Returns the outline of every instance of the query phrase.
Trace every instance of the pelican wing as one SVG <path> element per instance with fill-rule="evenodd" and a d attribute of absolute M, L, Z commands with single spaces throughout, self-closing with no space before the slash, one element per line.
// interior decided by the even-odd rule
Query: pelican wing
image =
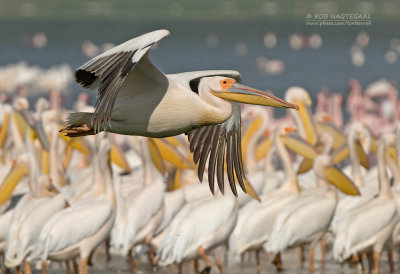
<path fill-rule="evenodd" d="M 232 115 L 228 120 L 221 124 L 205 126 L 201 128 L 195 129 L 188 133 L 188 137 L 190 144 L 190 150 L 193 154 L 195 164 L 199 163 L 198 170 L 198 176 L 201 182 L 208 158 L 208 179 L 211 192 L 214 193 L 214 183 L 216 173 L 218 185 L 222 193 L 224 192 L 224 179 L 225 161 L 227 170 L 228 180 L 233 193 L 237 196 L 237 192 L 235 183 L 236 179 L 245 193 L 246 191 L 244 183 L 246 179 L 242 161 L 241 140 L 241 130 L 240 109 L 239 105 L 234 104 L 232 111 Z"/>
<path fill-rule="evenodd" d="M 169 31 L 165 30 L 158 30 L 143 35 L 128 41 L 107 51 L 87 62 L 75 71 L 75 77 L 77 82 L 86 88 L 91 88 L 97 84 L 99 85 L 98 92 L 98 99 L 95 105 L 95 110 L 92 122 L 95 132 L 99 132 L 100 125 L 109 122 L 111 118 L 111 114 L 119 89 L 130 72 L 141 63 L 145 66 L 150 66 L 153 71 L 158 69 L 154 67 L 148 59 L 148 51 L 156 42 L 169 35 Z M 146 62 L 139 62 L 144 58 Z"/>

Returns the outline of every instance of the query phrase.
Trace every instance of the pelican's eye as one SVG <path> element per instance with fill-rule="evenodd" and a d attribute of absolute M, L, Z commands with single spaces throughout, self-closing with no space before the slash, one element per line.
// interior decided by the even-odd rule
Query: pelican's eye
<path fill-rule="evenodd" d="M 231 78 L 225 78 L 227 79 L 220 80 L 220 84 L 222 88 L 223 89 L 225 90 L 230 88 L 237 82 L 233 79 Z"/>

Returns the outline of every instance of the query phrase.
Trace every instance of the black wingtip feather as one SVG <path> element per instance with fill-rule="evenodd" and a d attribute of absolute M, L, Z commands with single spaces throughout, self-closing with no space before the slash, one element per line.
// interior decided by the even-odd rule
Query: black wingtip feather
<path fill-rule="evenodd" d="M 87 88 L 92 85 L 95 81 L 97 77 L 95 73 L 81 69 L 79 69 L 75 71 L 75 78 L 76 82 L 80 84 L 85 88 Z"/>

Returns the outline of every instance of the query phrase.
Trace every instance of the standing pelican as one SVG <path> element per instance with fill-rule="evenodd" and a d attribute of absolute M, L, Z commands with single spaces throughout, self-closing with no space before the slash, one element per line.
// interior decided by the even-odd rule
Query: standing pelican
<path fill-rule="evenodd" d="M 394 145 L 395 141 L 395 136 L 389 133 L 384 135 L 379 139 L 377 148 L 379 193 L 368 201 L 360 204 L 347 211 L 346 215 L 338 228 L 333 248 L 333 255 L 336 260 L 342 261 L 348 258 L 352 255 L 359 254 L 363 252 L 373 252 L 374 264 L 374 273 L 379 273 L 379 266 L 382 249 L 391 239 L 392 233 L 398 220 L 397 206 L 392 193 L 386 169 L 387 157 L 386 150 L 389 145 Z"/>
<path fill-rule="evenodd" d="M 190 148 L 194 155 L 195 163 L 200 162 L 198 175 L 201 180 L 208 157 L 209 165 L 208 173 L 210 189 L 214 193 L 214 177 L 216 168 L 219 187 L 223 193 L 224 162 L 226 157 L 228 177 L 232 191 L 236 194 L 235 175 L 242 189 L 246 191 L 244 184 L 244 173 L 240 147 L 240 108 L 236 102 L 297 109 L 296 105 L 287 102 L 267 93 L 239 84 L 240 76 L 239 72 L 226 70 L 187 72 L 178 74 L 166 75 L 151 63 L 148 52 L 154 44 L 170 34 L 168 30 L 156 30 L 128 41 L 105 52 L 89 61 L 76 70 L 75 75 L 76 81 L 86 88 L 98 87 L 99 98 L 96 103 L 94 113 L 79 112 L 70 114 L 68 118 L 67 127 L 61 130 L 69 136 L 79 136 L 96 134 L 101 131 L 105 131 L 128 135 L 138 135 L 152 137 L 165 137 L 187 133 L 191 144 Z"/>
<path fill-rule="evenodd" d="M 113 225 L 116 213 L 115 210 L 116 204 L 112 180 L 111 169 L 109 159 L 110 144 L 107 139 L 96 140 L 98 150 L 94 157 L 93 173 L 96 175 L 93 178 L 99 190 L 97 196 L 87 197 L 56 213 L 44 224 L 36 243 L 34 250 L 27 260 L 29 261 L 41 259 L 42 263 L 42 273 L 46 273 L 47 260 L 63 261 L 78 257 L 78 255 L 80 260 L 79 267 L 79 273 L 88 273 L 87 263 L 90 255 L 96 247 L 106 239 L 110 232 Z"/>
<path fill-rule="evenodd" d="M 327 230 L 335 210 L 338 198 L 335 190 L 328 185 L 328 183 L 336 186 L 354 195 L 358 194 L 358 191 L 348 177 L 335 167 L 332 159 L 328 154 L 317 155 L 314 161 L 314 170 L 319 180 L 320 187 L 311 191 L 305 191 L 290 203 L 285 206 L 276 217 L 269 240 L 265 246 L 268 252 L 276 254 L 285 250 L 290 247 L 299 246 L 310 243 L 309 256 L 309 266 L 310 272 L 314 271 L 313 261 L 314 253 L 314 247 Z"/>

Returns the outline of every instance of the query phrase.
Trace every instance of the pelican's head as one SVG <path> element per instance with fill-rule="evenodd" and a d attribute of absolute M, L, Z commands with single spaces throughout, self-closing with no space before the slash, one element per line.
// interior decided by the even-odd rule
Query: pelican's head
<path fill-rule="evenodd" d="M 369 129 L 365 123 L 361 122 L 353 122 L 355 123 L 351 124 L 350 130 L 348 136 L 348 141 L 351 142 L 358 141 L 363 147 L 364 151 L 368 154 L 370 150 L 371 146 L 371 137 L 372 139 L 371 133 Z"/>
<path fill-rule="evenodd" d="M 29 103 L 27 99 L 23 97 L 17 97 L 14 101 L 13 105 L 16 110 L 19 111 L 25 110 L 29 109 Z"/>
<path fill-rule="evenodd" d="M 228 101 L 230 101 L 249 104 L 260 105 L 277 107 L 298 109 L 297 105 L 292 104 L 270 94 L 237 83 L 235 79 L 231 78 L 224 77 L 218 76 L 210 77 L 208 83 L 209 89 L 213 95 Z"/>
<path fill-rule="evenodd" d="M 309 107 L 312 105 L 312 101 L 310 96 L 308 92 L 304 89 L 300 87 L 295 86 L 288 89 L 286 93 L 285 100 L 289 101 L 289 102 L 297 104 L 298 103 L 302 103 Z"/>
<path fill-rule="evenodd" d="M 312 101 L 307 91 L 300 87 L 292 87 L 287 90 L 285 98 L 289 103 L 296 104 L 299 108 L 299 113 L 294 115 L 300 134 L 302 137 L 307 139 L 310 143 L 314 145 L 317 141 L 317 137 L 316 128 L 313 120 L 311 108 L 312 104 Z"/>
<path fill-rule="evenodd" d="M 323 155 L 319 155 L 315 158 L 313 168 L 317 176 L 321 179 L 333 185 L 339 189 L 343 192 L 349 195 L 359 195 L 360 193 L 355 185 L 350 178 L 341 171 L 334 163 L 332 157 L 326 154 L 321 154 Z"/>
<path fill-rule="evenodd" d="M 30 156 L 26 153 L 24 153 L 14 160 L 12 164 L 11 169 L 0 185 L 0 205 L 7 201 L 11 196 L 15 188 L 19 182 L 21 178 L 29 174 L 30 164 Z"/>

